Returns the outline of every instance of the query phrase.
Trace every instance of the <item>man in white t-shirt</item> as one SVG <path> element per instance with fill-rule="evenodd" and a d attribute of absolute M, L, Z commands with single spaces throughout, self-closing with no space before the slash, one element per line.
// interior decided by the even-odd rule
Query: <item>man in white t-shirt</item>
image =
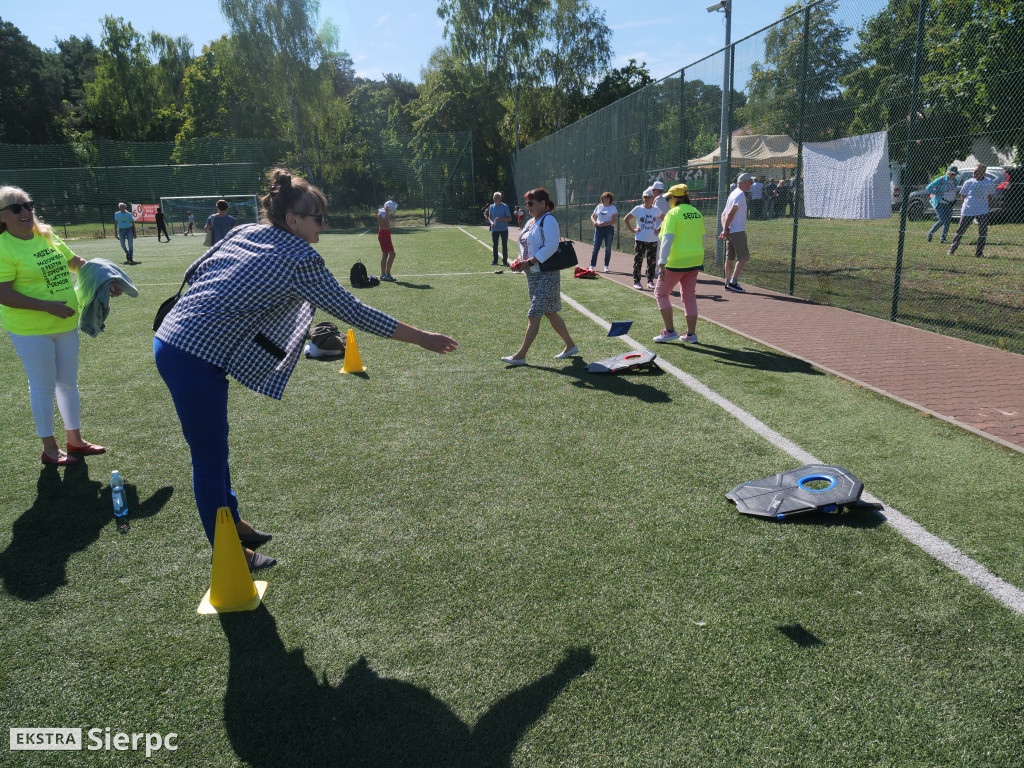
<path fill-rule="evenodd" d="M 972 222 L 976 219 L 978 226 L 978 238 L 975 257 L 982 258 L 986 241 L 991 200 L 995 191 L 995 183 L 986 177 L 987 166 L 979 165 L 975 170 L 972 178 L 967 180 L 961 187 L 959 193 L 963 203 L 961 211 L 960 221 L 947 254 L 953 256 L 958 247 L 962 237 Z"/>
<path fill-rule="evenodd" d="M 750 256 L 745 228 L 747 217 L 747 206 L 746 195 L 753 183 L 753 179 L 749 173 L 742 173 L 737 177 L 736 188 L 729 194 L 722 216 L 723 231 L 718 238 L 726 240 L 725 281 L 725 289 L 733 292 L 746 293 L 737 281 L 739 275 Z"/>
<path fill-rule="evenodd" d="M 633 276 L 635 289 L 641 290 L 641 270 L 645 259 L 647 264 L 647 288 L 653 291 L 655 278 L 658 238 L 656 229 L 660 224 L 662 217 L 661 213 L 654 205 L 654 189 L 648 188 L 642 194 L 642 204 L 634 207 L 626 216 L 624 220 L 627 227 L 635 236 Z"/>

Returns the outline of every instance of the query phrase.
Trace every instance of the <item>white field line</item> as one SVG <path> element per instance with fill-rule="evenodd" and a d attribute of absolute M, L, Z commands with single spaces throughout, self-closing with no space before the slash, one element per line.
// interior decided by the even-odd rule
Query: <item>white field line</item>
<path fill-rule="evenodd" d="M 1024 591 L 1003 580 L 947 542 L 931 533 L 912 519 L 868 493 L 863 493 L 862 498 L 869 503 L 881 506 L 883 519 L 907 540 L 988 593 L 1016 613 L 1024 615 Z M 659 357 L 658 367 L 674 376 L 689 388 L 717 405 L 736 418 L 747 427 L 802 464 L 827 464 L 763 423 L 755 417 L 672 364 Z M 610 323 L 563 293 L 561 299 L 605 330 L 610 330 Z M 647 348 L 627 335 L 619 337 L 636 350 Z"/>
<path fill-rule="evenodd" d="M 372 231 L 372 228 L 368 228 L 368 229 L 358 234 L 357 237 L 360 236 L 364 235 Z"/>

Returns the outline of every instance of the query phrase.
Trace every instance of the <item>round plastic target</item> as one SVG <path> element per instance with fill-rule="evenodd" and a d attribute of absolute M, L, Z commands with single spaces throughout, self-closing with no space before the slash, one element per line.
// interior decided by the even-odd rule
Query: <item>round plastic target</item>
<path fill-rule="evenodd" d="M 836 478 L 828 475 L 820 474 L 813 474 L 802 477 L 797 481 L 799 486 L 804 490 L 811 492 L 822 492 L 832 489 L 837 483 Z M 826 486 L 821 488 L 810 488 L 805 484 L 814 481 L 824 481 L 830 483 Z"/>

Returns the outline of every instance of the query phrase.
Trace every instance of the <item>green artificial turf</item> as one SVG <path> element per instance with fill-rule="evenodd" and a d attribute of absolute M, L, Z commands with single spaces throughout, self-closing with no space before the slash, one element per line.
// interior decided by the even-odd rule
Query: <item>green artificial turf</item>
<path fill-rule="evenodd" d="M 498 358 L 516 351 L 525 329 L 526 284 L 518 274 L 493 274 L 489 250 L 457 228 L 396 229 L 395 282 L 356 295 L 412 325 L 453 335 L 461 346 L 445 357 L 356 331 L 366 375 L 340 374 L 341 363 L 301 359 L 281 402 L 231 384 L 232 480 L 245 518 L 276 538 L 262 550 L 278 558 L 261 609 L 213 618 L 194 611 L 210 581 L 210 551 L 194 509 L 188 455 L 168 394 L 152 363 L 152 316 L 202 250 L 200 237 L 137 248 L 139 299 L 119 298 L 99 339 L 82 338 L 83 435 L 111 449 L 61 471 L 40 466 L 23 372 L 7 337 L 0 338 L 0 413 L 5 491 L 0 513 L 0 720 L 10 727 L 60 726 L 178 734 L 176 752 L 3 752 L 3 765 L 374 766 L 894 766 L 1017 766 L 1024 746 L 1024 619 L 907 541 L 868 510 L 779 524 L 738 515 L 723 495 L 735 485 L 797 466 L 794 460 L 664 371 L 604 378 L 585 373 L 585 363 L 630 349 L 566 304 L 562 313 L 583 354 L 577 360 L 554 360 L 562 344 L 545 322 L 526 367 L 507 368 Z M 868 490 L 1016 586 L 1024 586 L 1021 456 L 701 321 L 699 345 L 651 345 L 656 352 L 812 454 L 857 474 Z M 646 345 L 662 326 L 652 298 L 606 281 L 562 280 L 563 291 L 605 320 L 635 320 L 630 335 Z M 356 258 L 379 273 L 379 249 L 372 233 L 325 236 L 318 248 L 343 285 Z M 128 482 L 131 529 L 122 537 L 113 523 L 107 478 L 116 467 Z M 74 243 L 81 256 L 117 258 L 117 245 L 111 240 Z"/>

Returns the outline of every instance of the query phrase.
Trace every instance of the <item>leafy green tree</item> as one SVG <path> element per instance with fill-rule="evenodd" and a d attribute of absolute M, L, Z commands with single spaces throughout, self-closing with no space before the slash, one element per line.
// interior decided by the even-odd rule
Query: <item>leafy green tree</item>
<path fill-rule="evenodd" d="M 130 23 L 119 17 L 105 16 L 102 23 L 103 31 L 94 81 L 85 84 L 89 120 L 98 135 L 106 138 L 129 141 L 166 137 L 152 135 L 155 100 L 153 72 L 148 56 L 149 50 L 145 40 Z"/>
<path fill-rule="evenodd" d="M 289 121 L 282 101 L 266 88 L 260 78 L 255 78 L 244 57 L 240 54 L 235 39 L 225 35 L 203 47 L 202 52 L 186 69 L 183 79 L 184 100 L 182 125 L 176 139 L 180 143 L 208 136 L 267 139 L 278 139 L 287 133 Z"/>
<path fill-rule="evenodd" d="M 63 83 L 62 73 L 55 61 L 45 59 L 42 51 L 27 39 L 14 24 L 0 19 L 0 69 L 3 73 L 0 86 L 0 141 L 12 143 L 39 143 L 62 142 L 64 138 L 62 97 Z"/>
<path fill-rule="evenodd" d="M 797 135 L 802 92 L 805 100 L 804 141 L 820 141 L 840 137 L 850 116 L 843 112 L 841 84 L 844 77 L 857 67 L 857 59 L 845 45 L 853 31 L 835 19 L 839 0 L 826 0 L 811 7 L 808 40 L 804 41 L 804 15 L 799 4 L 786 7 L 783 15 L 794 14 L 764 34 L 764 61 L 753 63 L 747 88 L 748 98 L 746 105 L 735 111 L 739 121 L 759 133 Z M 806 78 L 803 68 L 806 43 Z"/>
<path fill-rule="evenodd" d="M 473 163 L 477 189 L 500 189 L 503 185 L 503 166 L 511 148 L 511 142 L 505 139 L 510 115 L 501 97 L 508 92 L 508 83 L 499 71 L 486 71 L 483 65 L 468 62 L 448 48 L 439 48 L 434 51 L 426 69 L 419 99 L 412 105 L 416 118 L 414 126 L 418 133 L 453 133 L 469 131 L 473 134 Z"/>
<path fill-rule="evenodd" d="M 444 36 L 453 55 L 481 68 L 486 75 L 494 71 L 506 76 L 520 73 L 533 58 L 544 35 L 544 16 L 552 0 L 438 0 L 437 15 L 445 21 Z"/>
<path fill-rule="evenodd" d="M 88 134 L 92 130 L 87 118 L 87 113 L 85 83 L 94 79 L 100 51 L 88 35 L 83 40 L 74 35 L 64 40 L 57 40 L 57 52 L 44 52 L 44 56 L 53 56 L 61 72 L 62 86 L 62 99 L 64 107 L 68 140 L 73 140 Z"/>
<path fill-rule="evenodd" d="M 620 68 L 610 70 L 592 89 L 583 102 L 584 114 L 590 114 L 599 110 L 654 82 L 647 68 L 646 62 L 639 64 L 634 58 L 630 58 L 628 63 Z"/>
<path fill-rule="evenodd" d="M 925 35 L 921 56 L 916 55 L 919 0 L 891 0 L 885 8 L 864 22 L 858 34 L 858 51 L 864 64 L 844 78 L 845 99 L 858 107 L 848 129 L 852 133 L 889 130 L 890 156 L 910 165 L 909 183 L 916 183 L 943 170 L 953 159 L 970 154 L 973 136 L 986 135 L 996 144 L 1013 147 L 1024 145 L 1024 112 L 1021 107 L 1019 78 L 1008 64 L 1016 59 L 1024 43 L 1020 4 L 1009 0 L 932 0 L 925 4 Z M 920 75 L 915 112 L 912 108 L 915 64 Z M 909 143 L 910 117 L 914 112 L 914 141 Z M 906 156 L 912 146 L 913 157 Z"/>
<path fill-rule="evenodd" d="M 323 72 L 318 65 L 330 53 L 325 41 L 334 42 L 337 37 L 337 29 L 330 22 L 318 29 L 320 3 L 316 0 L 220 0 L 220 7 L 232 33 L 237 49 L 250 71 L 250 76 L 260 80 L 270 96 L 276 94 L 283 102 L 289 116 L 301 160 L 308 176 L 310 172 L 308 149 L 311 110 L 315 112 L 322 94 L 320 87 Z"/>
<path fill-rule="evenodd" d="M 611 57 L 611 31 L 605 22 L 605 13 L 593 7 L 588 0 L 554 0 L 544 22 L 548 32 L 540 58 L 542 79 L 550 86 L 552 129 L 557 130 L 587 114 L 582 108 L 591 81 L 601 72 L 606 70 Z"/>

